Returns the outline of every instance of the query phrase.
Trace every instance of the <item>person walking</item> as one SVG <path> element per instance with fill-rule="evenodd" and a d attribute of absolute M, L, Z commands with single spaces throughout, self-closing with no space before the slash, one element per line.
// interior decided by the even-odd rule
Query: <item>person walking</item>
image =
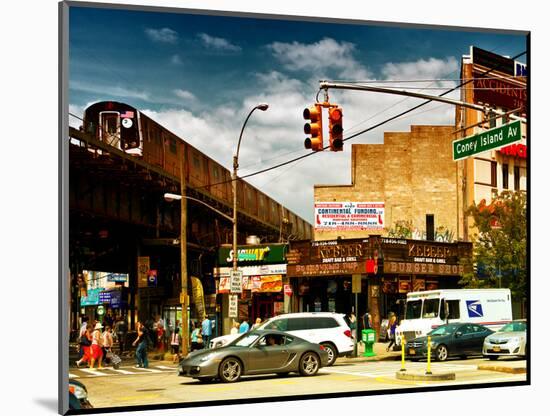
<path fill-rule="evenodd" d="M 106 326 L 104 331 L 102 335 L 103 351 L 103 352 L 105 359 L 105 364 L 110 364 L 111 361 L 110 356 L 112 353 L 112 347 L 114 342 L 113 340 L 113 336 L 111 326 Z"/>
<path fill-rule="evenodd" d="M 240 333 L 239 332 L 240 325 L 239 322 L 235 321 L 234 320 L 233 326 L 230 331 L 231 336 L 232 335 Z"/>
<path fill-rule="evenodd" d="M 203 345 L 208 346 L 209 344 L 212 333 L 212 323 L 210 319 L 209 319 L 207 315 L 205 315 L 204 319 L 202 322 L 201 327 L 202 325 L 202 330 L 201 332 L 203 341 Z"/>
<path fill-rule="evenodd" d="M 132 344 L 133 346 L 137 346 L 135 355 L 137 363 L 135 367 L 138 368 L 148 368 L 148 359 L 147 355 L 148 339 L 147 328 L 140 320 L 137 324 L 137 337 Z"/>
<path fill-rule="evenodd" d="M 156 331 L 156 335 L 157 339 L 156 343 L 158 352 L 163 353 L 164 353 L 165 348 L 164 347 L 164 340 L 165 332 L 164 327 L 162 323 L 158 323 Z"/>
<path fill-rule="evenodd" d="M 395 333 L 397 325 L 397 318 L 395 314 L 390 317 L 390 318 L 388 326 L 388 333 L 389 343 L 386 349 L 386 351 L 390 351 L 390 349 L 394 344 L 395 346 Z"/>
<path fill-rule="evenodd" d="M 84 347 L 88 347 L 91 345 L 91 341 L 87 335 L 88 320 L 88 316 L 83 316 L 82 319 L 82 323 L 79 332 L 79 360 L 83 359 L 84 353 Z"/>
<path fill-rule="evenodd" d="M 81 345 L 83 352 L 82 357 L 76 361 L 76 366 L 79 367 L 84 363 L 89 364 L 91 360 L 91 354 L 92 332 L 93 332 L 91 326 L 87 326 L 84 331 L 83 335 L 81 337 Z"/>
<path fill-rule="evenodd" d="M 352 312 L 351 312 L 348 318 L 350 330 L 351 330 L 352 337 L 355 341 L 356 337 L 357 321 L 355 314 Z"/>
<path fill-rule="evenodd" d="M 191 334 L 191 351 L 194 351 L 202 348 L 203 341 L 201 333 L 201 326 L 197 323 L 196 323 L 193 330 Z"/>
<path fill-rule="evenodd" d="M 172 330 L 171 335 L 170 343 L 171 347 L 171 352 L 173 356 L 173 363 L 177 363 L 179 360 L 179 351 L 181 339 L 179 332 L 179 328 L 177 326 Z"/>
<path fill-rule="evenodd" d="M 249 331 L 250 327 L 248 323 L 247 318 L 244 318 L 242 322 L 239 327 L 239 333 L 245 333 Z"/>
<path fill-rule="evenodd" d="M 252 328 L 253 330 L 257 328 L 261 325 L 262 321 L 260 317 L 257 317 L 254 324 L 253 323 Z"/>
<path fill-rule="evenodd" d="M 97 322 L 92 333 L 91 352 L 90 369 L 94 369 L 95 363 L 97 360 L 98 364 L 98 369 L 102 369 L 102 361 L 103 357 L 102 344 L 102 337 L 101 330 L 103 327 L 100 322 Z"/>

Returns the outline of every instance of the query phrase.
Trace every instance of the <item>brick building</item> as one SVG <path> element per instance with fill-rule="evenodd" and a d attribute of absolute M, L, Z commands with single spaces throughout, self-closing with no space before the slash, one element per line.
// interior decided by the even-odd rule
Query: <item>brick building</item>
<path fill-rule="evenodd" d="M 410 132 L 385 132 L 383 144 L 352 144 L 351 185 L 315 185 L 314 196 L 316 204 L 326 202 L 348 201 L 363 202 L 375 201 L 383 203 L 383 217 L 381 226 L 370 230 L 346 227 L 320 227 L 316 224 L 314 235 L 314 240 L 329 240 L 339 238 L 362 238 L 370 234 L 387 235 L 391 228 L 399 221 L 410 221 L 414 232 L 412 237 L 423 240 L 432 231 L 442 235 L 434 235 L 435 240 L 448 241 L 459 239 L 459 228 L 462 218 L 460 189 L 457 185 L 458 166 L 452 159 L 452 146 L 454 126 L 411 126 Z"/>

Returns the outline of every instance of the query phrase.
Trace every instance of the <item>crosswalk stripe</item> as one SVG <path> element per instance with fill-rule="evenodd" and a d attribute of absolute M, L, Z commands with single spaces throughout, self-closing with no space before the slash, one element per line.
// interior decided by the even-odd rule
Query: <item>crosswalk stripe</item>
<path fill-rule="evenodd" d="M 100 371 L 102 370 L 83 369 L 78 370 L 80 371 L 98 377 L 105 376 L 109 375 Z"/>
<path fill-rule="evenodd" d="M 160 366 L 156 366 L 154 367 L 162 370 L 176 370 L 176 368 L 174 367 L 162 366 L 162 365 Z"/>
<path fill-rule="evenodd" d="M 127 371 L 128 370 L 116 369 L 111 369 L 111 371 L 113 371 L 117 373 L 125 375 L 132 374 L 136 374 L 135 372 Z"/>
<path fill-rule="evenodd" d="M 138 372 L 140 371 L 154 373 L 162 373 L 163 371 L 150 368 L 143 368 L 139 367 L 134 369 L 138 371 Z"/>
<path fill-rule="evenodd" d="M 70 380 L 72 378 L 78 378 L 78 375 L 77 375 L 70 373 L 69 372 L 69 376 Z"/>

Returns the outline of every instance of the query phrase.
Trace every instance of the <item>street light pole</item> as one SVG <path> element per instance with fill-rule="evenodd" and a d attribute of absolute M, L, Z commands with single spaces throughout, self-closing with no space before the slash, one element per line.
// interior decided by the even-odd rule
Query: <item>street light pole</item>
<path fill-rule="evenodd" d="M 268 104 L 260 104 L 253 108 L 248 115 L 242 127 L 239 138 L 236 153 L 233 158 L 232 188 L 233 194 L 233 242 L 232 246 L 233 254 L 233 268 L 232 266 L 233 273 L 237 271 L 238 258 L 237 247 L 237 181 L 238 161 L 240 146 L 244 130 L 247 123 L 253 112 L 257 109 L 265 111 L 269 108 Z"/>

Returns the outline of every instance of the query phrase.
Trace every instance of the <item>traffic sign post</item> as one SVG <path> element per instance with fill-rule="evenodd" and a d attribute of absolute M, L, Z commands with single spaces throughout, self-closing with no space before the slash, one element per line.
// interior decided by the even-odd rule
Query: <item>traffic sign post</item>
<path fill-rule="evenodd" d="M 243 274 L 241 270 L 231 270 L 230 275 L 230 292 L 233 293 L 242 293 L 242 280 Z"/>
<path fill-rule="evenodd" d="M 521 140 L 521 125 L 519 120 L 514 122 L 474 135 L 461 139 L 453 141 L 453 161 L 458 161 L 480 153 L 508 145 Z"/>

